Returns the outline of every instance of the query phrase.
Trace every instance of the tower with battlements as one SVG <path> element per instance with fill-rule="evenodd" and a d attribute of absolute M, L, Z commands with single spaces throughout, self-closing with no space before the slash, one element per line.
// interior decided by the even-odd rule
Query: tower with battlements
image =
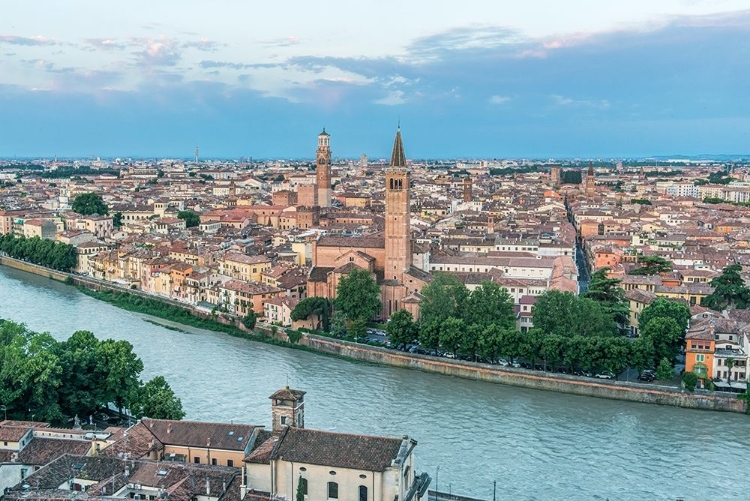
<path fill-rule="evenodd" d="M 322 207 L 331 207 L 331 161 L 330 136 L 324 129 L 318 136 L 318 145 L 316 157 L 316 174 L 317 196 L 317 204 Z"/>

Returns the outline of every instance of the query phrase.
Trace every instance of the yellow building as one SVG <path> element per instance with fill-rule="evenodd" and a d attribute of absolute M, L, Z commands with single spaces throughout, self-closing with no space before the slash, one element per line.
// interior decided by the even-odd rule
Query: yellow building
<path fill-rule="evenodd" d="M 250 256 L 234 252 L 230 252 L 219 260 L 219 273 L 239 280 L 258 282 L 262 281 L 261 274 L 265 271 L 271 268 L 272 260 L 266 256 Z"/>

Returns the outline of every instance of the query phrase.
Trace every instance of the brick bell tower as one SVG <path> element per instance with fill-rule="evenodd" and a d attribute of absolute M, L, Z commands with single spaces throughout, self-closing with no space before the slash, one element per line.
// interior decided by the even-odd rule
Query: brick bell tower
<path fill-rule="evenodd" d="M 318 146 L 316 155 L 317 195 L 318 205 L 322 207 L 331 207 L 331 161 L 330 136 L 323 127 L 323 131 L 318 136 Z"/>
<path fill-rule="evenodd" d="M 412 251 L 410 227 L 410 174 L 407 168 L 400 127 L 397 130 L 390 162 L 385 174 L 385 186 L 386 190 L 385 201 L 386 212 L 385 221 L 385 262 L 384 279 L 393 280 L 403 281 L 403 274 L 410 269 L 412 262 Z"/>

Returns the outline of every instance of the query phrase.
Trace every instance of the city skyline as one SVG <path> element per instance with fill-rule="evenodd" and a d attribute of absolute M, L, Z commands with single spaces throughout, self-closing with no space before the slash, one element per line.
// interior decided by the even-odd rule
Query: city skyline
<path fill-rule="evenodd" d="M 80 156 L 189 157 L 197 141 L 205 158 L 312 158 L 316 144 L 309 139 L 324 126 L 331 132 L 333 157 L 357 158 L 361 153 L 384 159 L 397 121 L 402 120 L 413 158 L 546 158 L 745 154 L 750 136 L 749 106 L 742 86 L 748 71 L 740 56 L 750 48 L 746 35 L 750 14 L 741 1 L 688 2 L 674 0 L 654 6 L 642 1 L 609 7 L 585 0 L 564 8 L 544 1 L 509 7 L 475 2 L 459 10 L 428 8 L 426 3 L 294 4 L 294 17 L 279 6 L 162 2 L 157 6 L 138 1 L 128 13 L 116 5 L 85 6 L 83 1 L 60 6 L 41 1 L 48 16 L 34 16 L 39 6 L 9 5 L 9 24 L 0 33 L 0 103 L 5 119 L 0 126 L 0 157 Z"/>

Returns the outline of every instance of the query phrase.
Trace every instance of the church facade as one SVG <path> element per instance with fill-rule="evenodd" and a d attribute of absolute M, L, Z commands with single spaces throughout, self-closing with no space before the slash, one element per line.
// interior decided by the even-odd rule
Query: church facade
<path fill-rule="evenodd" d="M 380 316 L 384 320 L 400 309 L 408 309 L 416 319 L 419 315 L 420 291 L 430 280 L 429 274 L 412 265 L 412 240 L 410 222 L 411 177 L 406 161 L 400 128 L 396 133 L 390 163 L 385 172 L 385 231 L 374 235 L 359 237 L 322 236 L 312 245 L 312 267 L 308 279 L 308 296 L 317 296 L 334 299 L 339 281 L 353 269 L 362 269 L 371 272 L 381 289 L 381 301 L 383 306 Z"/>

